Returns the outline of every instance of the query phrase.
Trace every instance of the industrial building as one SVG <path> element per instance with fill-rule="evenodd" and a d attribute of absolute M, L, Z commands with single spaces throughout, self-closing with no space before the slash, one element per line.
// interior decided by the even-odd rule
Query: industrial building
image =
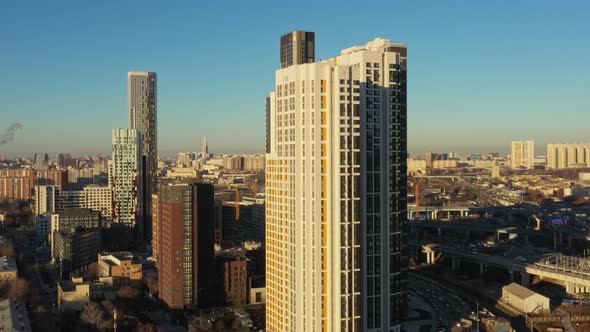
<path fill-rule="evenodd" d="M 550 299 L 516 283 L 512 283 L 502 288 L 502 298 L 503 302 L 524 313 L 539 313 L 550 309 Z"/>

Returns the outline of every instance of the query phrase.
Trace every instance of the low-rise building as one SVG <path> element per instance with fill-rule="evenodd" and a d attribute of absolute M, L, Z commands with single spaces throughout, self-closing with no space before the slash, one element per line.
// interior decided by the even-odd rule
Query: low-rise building
<path fill-rule="evenodd" d="M 502 300 L 507 304 L 524 313 L 535 313 L 550 310 L 550 299 L 516 283 L 512 283 L 502 288 Z"/>
<path fill-rule="evenodd" d="M 2 256 L 0 259 L 0 285 L 5 284 L 17 279 L 17 268 L 15 260 L 13 257 Z"/>
<path fill-rule="evenodd" d="M 59 213 L 59 229 L 68 229 L 78 227 L 90 228 L 101 227 L 101 214 L 99 211 L 95 211 L 91 209 L 83 208 L 74 208 L 70 209 L 65 209 Z"/>
<path fill-rule="evenodd" d="M 28 332 L 32 331 L 31 328 L 25 304 L 11 299 L 5 299 L 0 301 L 0 331 Z"/>
<path fill-rule="evenodd" d="M 224 291 L 225 302 L 229 305 L 238 306 L 247 304 L 247 271 L 247 258 L 243 257 L 218 257 L 223 267 L 224 277 L 223 291 Z"/>
<path fill-rule="evenodd" d="M 112 279 L 106 278 L 106 280 L 100 277 L 99 281 L 84 281 L 83 278 L 77 278 L 75 277 L 70 280 L 64 280 L 57 283 L 57 292 L 58 296 L 57 300 L 58 304 L 58 309 L 61 311 L 79 311 L 83 310 L 84 306 L 92 300 L 98 300 L 105 299 L 114 300 L 116 296 L 115 290 Z"/>
<path fill-rule="evenodd" d="M 434 169 L 438 169 L 457 168 L 458 166 L 458 160 L 456 159 L 449 159 L 445 160 L 433 160 L 432 163 L 432 168 Z"/>
<path fill-rule="evenodd" d="M 123 277 L 132 280 L 142 280 L 142 264 L 134 259 L 132 254 L 128 252 L 114 252 L 112 253 L 104 253 L 98 254 L 98 275 L 101 277 Z"/>

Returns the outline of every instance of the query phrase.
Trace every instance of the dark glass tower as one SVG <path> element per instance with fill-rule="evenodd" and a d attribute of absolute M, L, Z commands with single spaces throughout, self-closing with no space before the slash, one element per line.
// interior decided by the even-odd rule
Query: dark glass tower
<path fill-rule="evenodd" d="M 313 63 L 315 60 L 315 32 L 298 31 L 294 31 L 280 37 L 280 46 L 281 68 L 285 68 L 295 64 Z"/>

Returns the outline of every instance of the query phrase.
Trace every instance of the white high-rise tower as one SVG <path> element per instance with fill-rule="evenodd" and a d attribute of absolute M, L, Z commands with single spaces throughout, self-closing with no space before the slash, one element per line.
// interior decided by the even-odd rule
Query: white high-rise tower
<path fill-rule="evenodd" d="M 405 235 L 402 231 L 402 223 L 406 218 L 407 193 L 406 174 L 407 140 L 406 76 L 407 50 L 406 46 L 378 38 L 364 45 L 343 50 L 339 56 L 319 62 L 289 65 L 276 71 L 276 89 L 267 100 L 267 138 L 269 143 L 266 161 L 267 331 L 399 331 L 407 306 L 407 261 Z"/>
<path fill-rule="evenodd" d="M 533 169 L 534 165 L 534 141 L 513 141 L 511 147 L 511 169 L 523 168 L 528 169 Z"/>

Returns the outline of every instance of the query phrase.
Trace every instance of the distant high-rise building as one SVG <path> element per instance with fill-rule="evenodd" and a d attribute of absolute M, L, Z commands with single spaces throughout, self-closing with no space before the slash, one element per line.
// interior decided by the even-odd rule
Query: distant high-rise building
<path fill-rule="evenodd" d="M 158 250 L 159 296 L 171 309 L 179 309 L 211 305 L 215 300 L 214 284 L 217 278 L 214 274 L 214 190 L 212 185 L 186 182 L 182 183 L 175 182 L 167 183 L 161 182 L 158 195 Z"/>
<path fill-rule="evenodd" d="M 145 221 L 143 204 L 144 200 L 143 196 L 145 193 L 143 186 L 145 182 L 143 180 L 143 168 L 142 163 L 144 159 L 141 154 L 142 148 L 141 134 L 136 129 L 113 129 L 112 134 L 112 155 L 109 170 L 109 186 L 113 191 L 113 221 L 135 228 L 140 239 L 143 239 L 145 229 L 143 223 Z"/>
<path fill-rule="evenodd" d="M 16 169 L 0 169 L 0 199 L 5 199 L 26 200 L 30 198 L 33 192 L 34 186 L 34 173 L 32 170 Z"/>
<path fill-rule="evenodd" d="M 208 138 L 204 137 L 202 143 L 202 152 L 203 158 L 207 158 L 209 152 L 208 149 L 208 144 L 207 139 Z"/>
<path fill-rule="evenodd" d="M 590 144 L 547 144 L 547 167 L 553 169 L 580 168 L 590 167 Z"/>
<path fill-rule="evenodd" d="M 64 170 L 36 170 L 34 174 L 35 180 L 35 185 L 58 185 L 61 190 L 68 190 L 68 172 Z"/>
<path fill-rule="evenodd" d="M 497 163 L 498 162 L 494 161 L 491 167 L 491 177 L 494 178 L 500 178 L 501 174 L 500 172 L 501 168 L 500 167 Z"/>
<path fill-rule="evenodd" d="M 57 157 L 58 167 L 62 169 L 66 169 L 69 167 L 75 167 L 76 165 L 75 159 L 73 159 L 69 153 L 62 153 L 60 152 Z"/>
<path fill-rule="evenodd" d="M 35 170 L 46 170 L 48 169 L 48 165 L 49 159 L 48 154 L 44 153 L 35 153 L 34 158 L 34 166 Z"/>
<path fill-rule="evenodd" d="M 340 56 L 314 63 L 286 66 L 276 72 L 276 90 L 270 94 L 270 150 L 266 159 L 266 243 L 267 331 L 401 331 L 401 323 L 407 309 L 407 251 L 402 223 L 406 220 L 407 200 L 407 104 L 406 91 L 407 47 L 378 37 L 367 44 L 343 50 Z"/>
<path fill-rule="evenodd" d="M 522 168 L 527 169 L 534 169 L 534 141 L 530 140 L 531 141 L 513 141 L 511 148 L 511 168 L 514 169 Z"/>
<path fill-rule="evenodd" d="M 128 97 L 129 119 L 129 128 L 137 130 L 141 137 L 141 148 L 143 172 L 142 197 L 143 201 L 141 203 L 145 210 L 145 214 L 141 220 L 142 226 L 146 231 L 141 234 L 144 236 L 143 240 L 150 240 L 151 234 L 151 194 L 157 190 L 157 124 L 157 76 L 155 72 L 132 71 L 128 73 Z"/>
<path fill-rule="evenodd" d="M 308 63 L 313 63 L 315 60 L 315 32 L 298 31 L 294 31 L 281 36 L 280 42 L 280 52 L 281 68 L 285 68 L 292 65 Z"/>
<path fill-rule="evenodd" d="M 60 152 L 59 154 L 58 152 L 58 165 L 60 168 L 64 168 L 65 162 L 65 158 L 66 158 L 65 154 Z"/>

